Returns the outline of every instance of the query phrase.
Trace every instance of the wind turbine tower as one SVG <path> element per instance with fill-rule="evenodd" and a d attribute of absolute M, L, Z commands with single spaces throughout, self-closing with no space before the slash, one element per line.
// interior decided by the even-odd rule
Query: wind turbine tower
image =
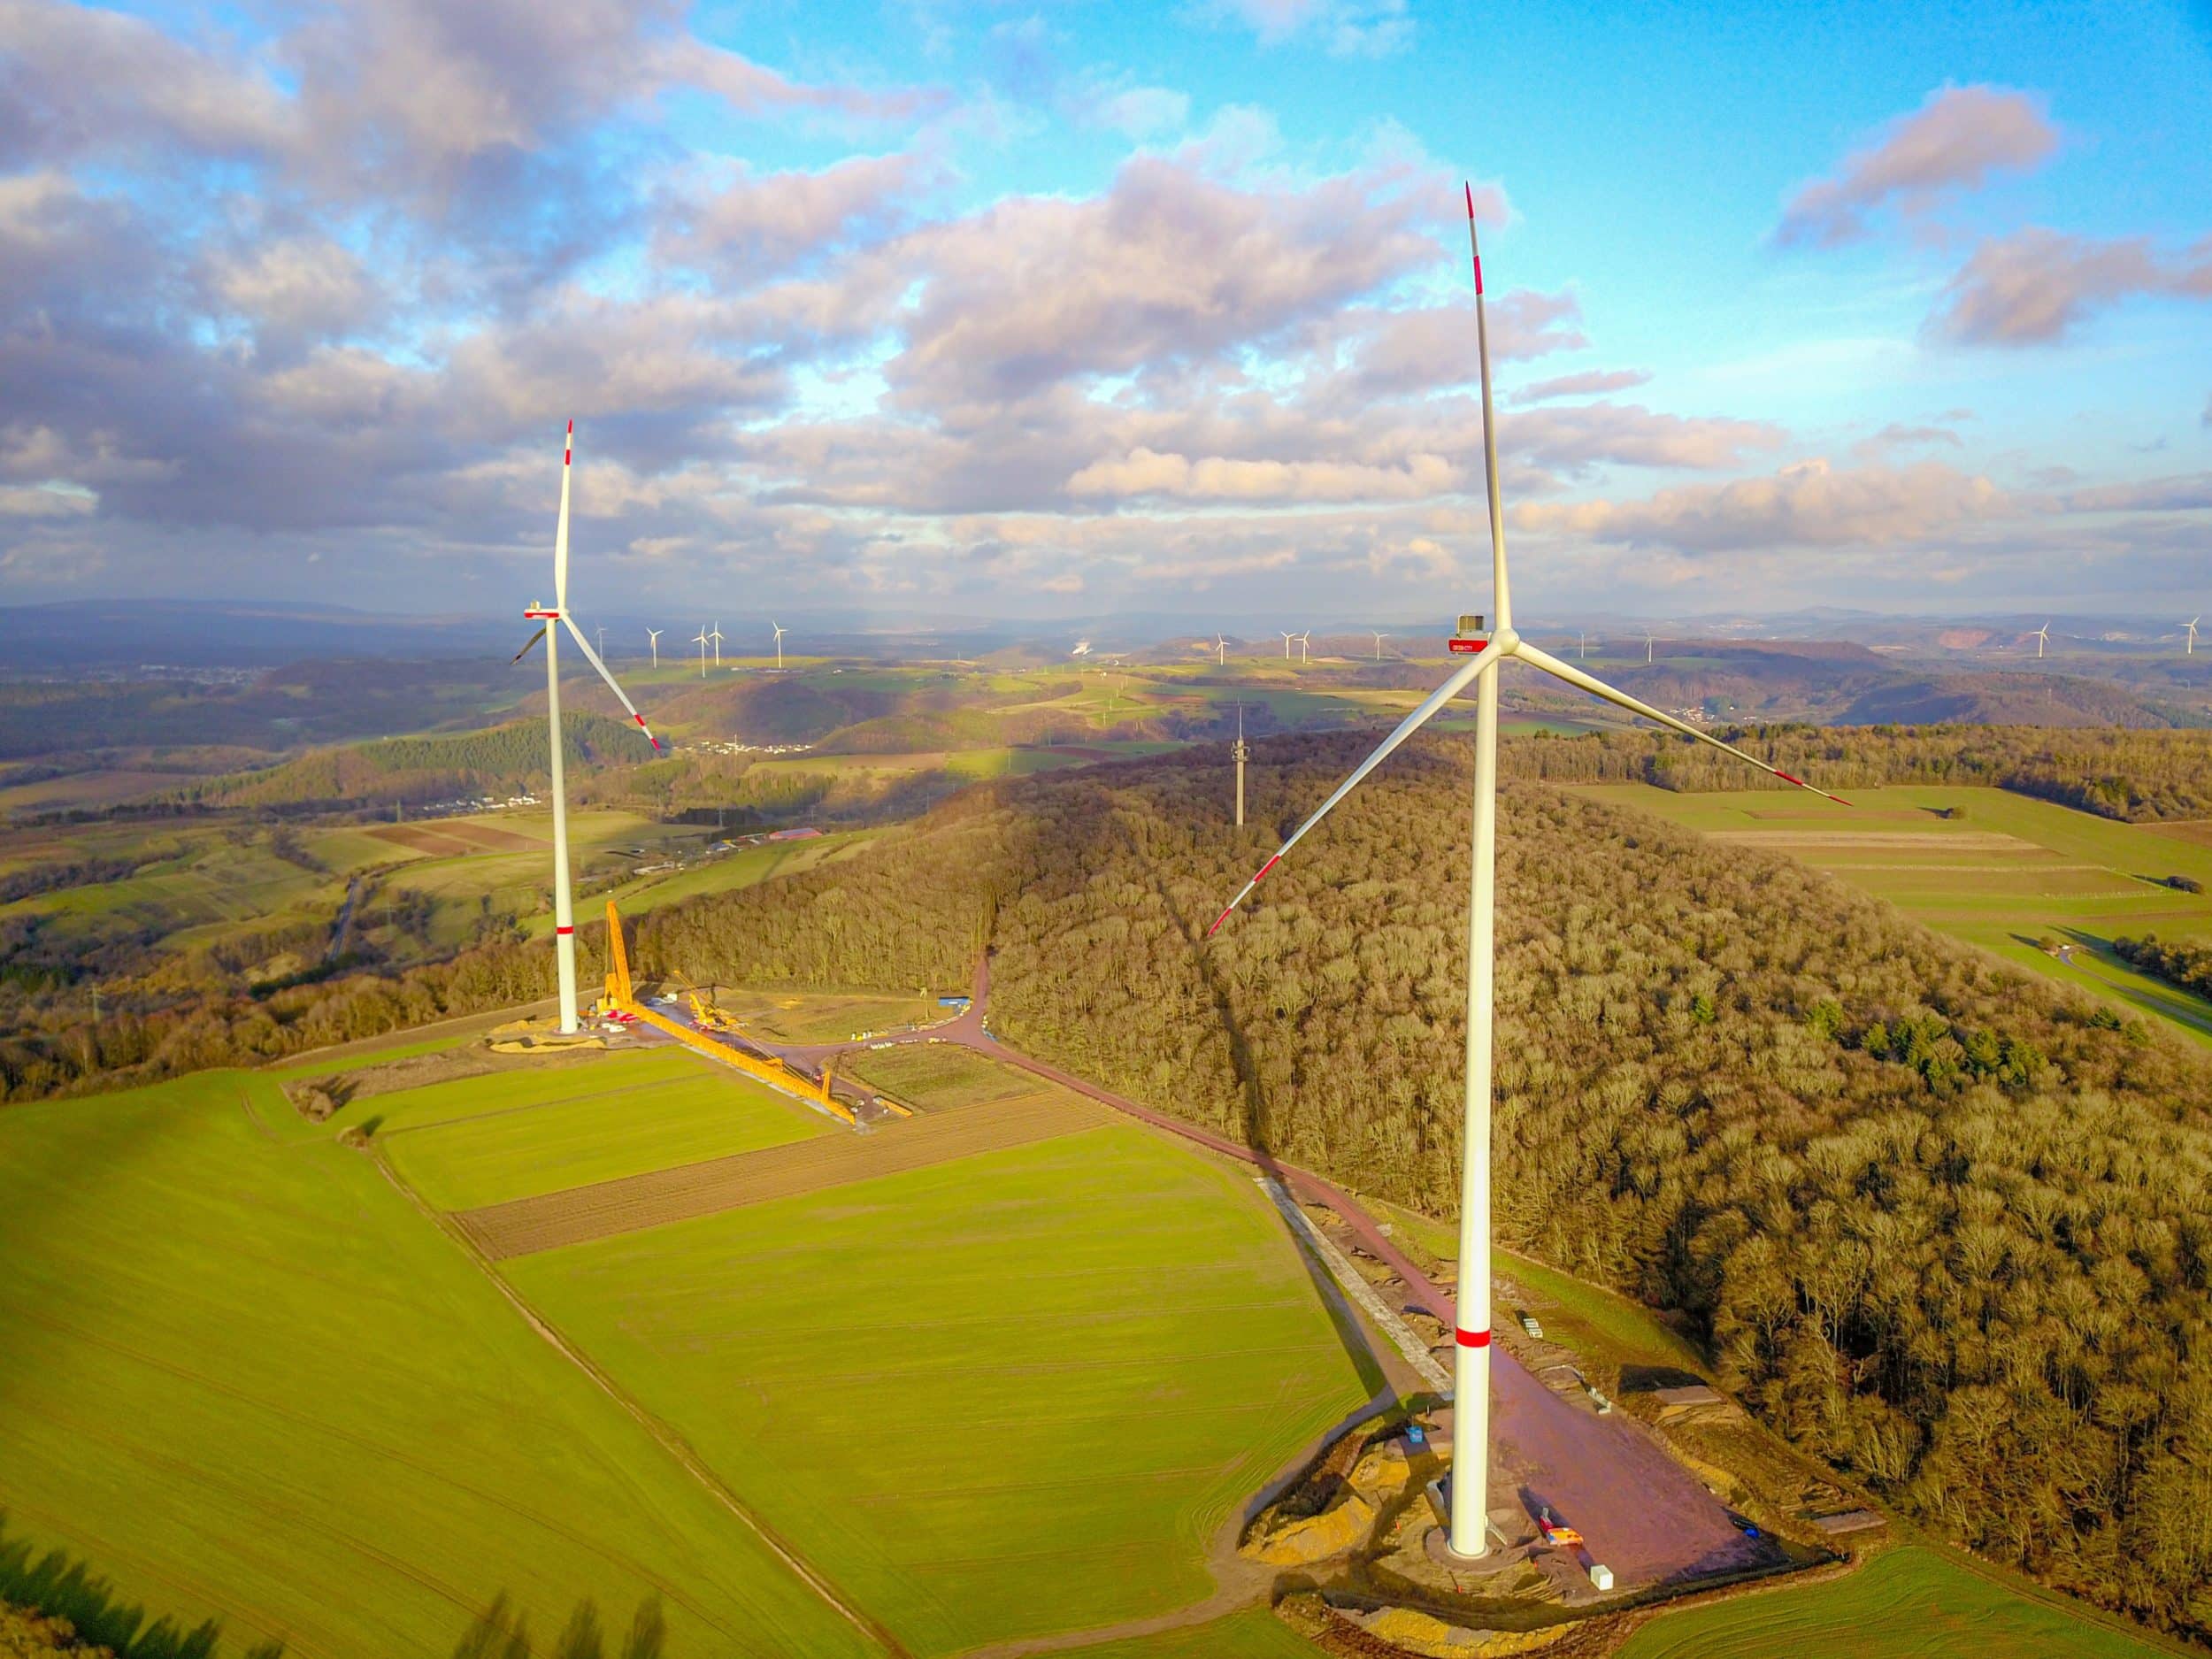
<path fill-rule="evenodd" d="M 664 630 L 649 628 L 649 641 L 651 652 L 652 666 L 657 670 L 657 640 Z"/>
<path fill-rule="evenodd" d="M 1448 649 L 1466 661 L 1395 728 L 1286 841 L 1214 920 L 1210 938 L 1294 847 L 1397 748 L 1471 685 L 1477 690 L 1470 908 L 1465 1106 L 1455 1346 L 1455 1456 L 1451 1478 L 1449 1549 L 1463 1559 L 1486 1554 L 1491 1341 L 1491 1134 L 1499 678 L 1503 663 L 1514 659 L 1678 733 L 1726 752 L 1800 788 L 1811 787 L 1540 650 L 1517 634 L 1512 625 L 1479 253 L 1471 185 L 1466 197 L 1474 277 L 1494 589 L 1494 628 L 1485 634 L 1482 617 L 1465 616 Z"/>
<path fill-rule="evenodd" d="M 1586 660 L 1587 653 L 1587 634 L 1586 631 L 1578 631 L 1578 660 Z"/>
<path fill-rule="evenodd" d="M 700 647 L 700 672 L 703 679 L 706 678 L 708 640 L 707 634 L 703 626 L 701 631 L 695 637 L 694 642 Z"/>
<path fill-rule="evenodd" d="M 2185 625 L 2185 655 L 2193 655 L 2194 641 L 2198 631 L 2198 625 L 2201 618 L 2200 615 L 2191 619 Z"/>
<path fill-rule="evenodd" d="M 1647 629 L 1646 637 L 1647 648 L 1647 666 L 1654 661 L 1655 638 Z"/>
<path fill-rule="evenodd" d="M 1302 665 L 1310 662 L 1310 629 L 1296 637 L 1300 647 Z"/>
<path fill-rule="evenodd" d="M 569 421 L 565 446 L 560 501 L 554 551 L 554 603 L 549 609 L 534 601 L 524 612 L 526 618 L 540 620 L 541 627 L 515 656 L 517 663 L 542 638 L 547 659 L 551 796 L 553 818 L 553 874 L 559 1032 L 572 1035 L 578 1029 L 575 949 L 565 793 L 564 748 L 560 719 L 558 650 L 560 631 L 565 628 L 657 752 L 660 744 L 568 611 L 566 600 L 573 420 Z"/>
<path fill-rule="evenodd" d="M 1374 659 L 1379 662 L 1383 659 L 1381 648 L 1383 641 L 1391 636 L 1386 633 L 1371 630 L 1373 634 L 1375 644 Z"/>
<path fill-rule="evenodd" d="M 2047 619 L 2046 624 L 2032 635 L 2038 640 L 2037 660 L 2042 660 L 2048 640 L 2050 623 Z"/>
<path fill-rule="evenodd" d="M 782 641 L 787 631 L 772 620 L 772 624 L 777 657 L 777 667 L 780 672 L 783 669 L 784 662 Z"/>
<path fill-rule="evenodd" d="M 1285 656 L 1286 661 L 1290 660 L 1290 646 L 1296 636 L 1291 633 L 1286 631 L 1281 633 L 1285 646 Z"/>
<path fill-rule="evenodd" d="M 709 632 L 707 637 L 712 643 L 714 654 L 714 663 L 717 667 L 722 666 L 721 646 L 723 639 L 717 622 Z"/>
<path fill-rule="evenodd" d="M 1217 667 L 1225 665 L 1225 635 L 1217 633 Z"/>
<path fill-rule="evenodd" d="M 1245 825 L 1245 770 L 1248 754 L 1248 747 L 1244 735 L 1243 709 L 1240 702 L 1238 706 L 1238 733 L 1232 749 L 1235 775 L 1235 824 L 1240 829 Z"/>

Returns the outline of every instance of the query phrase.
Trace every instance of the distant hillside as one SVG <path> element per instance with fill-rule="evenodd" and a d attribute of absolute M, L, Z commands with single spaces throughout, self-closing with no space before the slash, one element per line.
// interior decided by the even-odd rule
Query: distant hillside
<path fill-rule="evenodd" d="M 899 695 L 854 685 L 849 687 L 820 676 L 758 676 L 703 681 L 695 688 L 656 688 L 650 717 L 674 729 L 702 738 L 762 743 L 815 742 L 845 726 L 894 712 L 902 703 Z"/>
<path fill-rule="evenodd" d="M 2177 726 L 2183 722 L 2175 715 L 2117 686 L 2078 676 L 2034 672 L 1998 672 L 1901 678 L 1857 695 L 1835 718 L 1836 725 L 1959 724 L 2075 728 L 2102 727 L 2154 728 Z"/>
<path fill-rule="evenodd" d="M 505 795 L 543 787 L 549 778 L 546 726 L 528 719 L 453 735 L 395 738 L 320 749 L 267 769 L 211 779 L 179 791 L 178 799 L 196 805 L 228 808 L 335 808 L 423 803 L 477 795 Z M 590 713 L 564 713 L 565 757 L 580 768 L 603 764 L 636 763 L 650 753 L 634 726 Z"/>

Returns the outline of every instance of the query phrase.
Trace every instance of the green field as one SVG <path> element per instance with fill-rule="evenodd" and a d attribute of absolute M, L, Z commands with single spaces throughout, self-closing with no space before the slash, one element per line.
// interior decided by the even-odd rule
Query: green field
<path fill-rule="evenodd" d="M 608 895 L 615 899 L 626 917 L 701 894 L 737 890 L 775 878 L 800 873 L 853 856 L 882 833 L 879 829 L 832 833 L 817 838 L 749 847 L 670 872 L 634 879 Z"/>
<path fill-rule="evenodd" d="M 681 1048 L 610 1056 L 546 1072 L 522 1070 L 371 1097 L 350 1109 L 342 1122 L 373 1114 L 383 1120 L 376 1134 L 396 1171 L 432 1204 L 447 1210 L 471 1208 L 786 1143 L 823 1133 L 831 1120 L 737 1072 Z"/>
<path fill-rule="evenodd" d="M 1929 926 L 2136 1011 L 2154 1015 L 2198 1041 L 2212 1046 L 2212 1005 L 2121 963 L 2108 949 L 2112 938 L 2154 933 L 2167 940 L 2212 941 L 2212 895 L 2191 895 L 2162 884 L 2169 875 L 2190 875 L 2212 889 L 2212 842 L 2172 833 L 2177 827 L 2131 825 L 1991 787 L 1896 787 L 1852 790 L 1848 808 L 1793 792 L 1677 793 L 1634 784 L 1581 787 L 1577 793 L 1647 812 L 1732 842 L 1794 856 L 1888 901 Z M 2070 964 L 2037 947 L 2044 936 L 2076 947 Z M 1960 818 L 1938 816 L 1953 807 L 1965 810 Z"/>
<path fill-rule="evenodd" d="M 846 1064 L 850 1075 L 899 1099 L 929 1110 L 941 1110 L 1033 1094 L 1048 1086 L 1035 1076 L 953 1044 L 919 1043 L 854 1055 Z"/>
<path fill-rule="evenodd" d="M 879 993 L 800 992 L 715 987 L 717 1007 L 737 1020 L 747 1033 L 782 1043 L 840 1042 L 858 1038 L 861 1033 L 905 1029 L 949 1018 L 951 1011 L 939 1008 L 933 997 L 886 995 Z"/>
<path fill-rule="evenodd" d="M 1245 1609 L 1214 1621 L 1146 1636 L 1110 1641 L 1070 1650 L 1087 1659 L 1314 1659 L 1318 1650 L 1264 1608 Z"/>
<path fill-rule="evenodd" d="M 1250 1490 L 1368 1394 L 1279 1225 L 1247 1180 L 1133 1126 L 1117 1125 L 514 1260 L 503 1268 L 536 1307 L 680 1432 L 781 1531 L 919 1655 L 1164 1613 L 1207 1594 L 1206 1545 Z"/>
<path fill-rule="evenodd" d="M 472 1617 L 503 1590 L 549 1634 L 586 1595 L 618 1627 L 644 1596 L 664 1598 L 672 1655 L 865 1653 L 848 1624 L 777 1562 L 638 1424 L 520 1319 L 495 1286 L 364 1156 L 326 1138 L 280 1140 L 264 1128 L 293 1116 L 266 1078 L 219 1071 L 128 1094 L 0 1108 L 0 1501 L 10 1541 L 65 1550 L 154 1614 L 222 1621 L 232 1650 L 274 1637 L 294 1659 L 373 1659 L 448 1654 Z"/>
<path fill-rule="evenodd" d="M 2000 1579 L 1926 1547 L 1909 1547 L 1886 1551 L 1859 1571 L 1820 1586 L 1785 1588 L 1661 1617 L 1640 1630 L 1619 1650 L 1618 1659 L 2157 1659 L 2176 1651 L 2111 1625 L 2008 1577 Z"/>

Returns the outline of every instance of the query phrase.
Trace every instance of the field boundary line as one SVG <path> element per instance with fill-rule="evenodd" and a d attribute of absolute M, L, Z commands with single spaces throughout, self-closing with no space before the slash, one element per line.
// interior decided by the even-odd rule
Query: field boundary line
<path fill-rule="evenodd" d="M 1310 1249 L 1341 1290 L 1397 1348 L 1419 1378 L 1448 1397 L 1453 1388 L 1453 1380 L 1401 1316 L 1388 1307 L 1371 1284 L 1361 1276 L 1334 1244 L 1321 1234 L 1278 1180 L 1265 1172 L 1254 1178 L 1287 1223 L 1297 1240 Z"/>
<path fill-rule="evenodd" d="M 845 1621 L 895 1659 L 913 1657 L 890 1631 L 848 1599 L 829 1578 L 737 1496 L 680 1433 L 634 1398 L 542 1315 L 493 1265 L 465 1233 L 411 1189 L 372 1142 L 369 1156 L 387 1181 L 450 1240 L 541 1338 L 658 1442 L 694 1480 Z"/>

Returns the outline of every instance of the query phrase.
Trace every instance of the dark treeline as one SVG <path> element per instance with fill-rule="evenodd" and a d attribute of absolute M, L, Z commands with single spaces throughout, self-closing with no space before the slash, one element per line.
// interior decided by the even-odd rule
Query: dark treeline
<path fill-rule="evenodd" d="M 2212 817 L 2212 730 L 2067 730 L 2018 726 L 1952 726 L 1845 727 L 1787 725 L 1711 728 L 1714 733 L 1781 767 L 1836 790 L 1884 784 L 1981 785 L 2005 787 L 2115 818 L 2141 821 Z M 1684 792 L 1787 787 L 1709 748 L 1668 733 L 1607 733 L 1572 738 L 1535 737 L 1504 743 L 1501 768 L 1507 776 L 1567 782 L 1635 781 Z"/>
<path fill-rule="evenodd" d="M 2212 1445 L 2212 1067 L 2137 1021 L 1924 930 L 1816 872 L 1525 782 L 1508 786 L 1501 844 L 1497 1217 L 1503 1240 L 1697 1318 L 1726 1380 L 1778 1429 L 1962 1542 L 2163 1628 L 2212 1636 L 2203 1482 Z M 1455 1211 L 1463 1025 L 1467 766 L 1456 743 L 1426 742 L 1387 768 L 1271 878 L 1256 907 L 1205 945 L 1202 930 L 1286 828 L 1358 758 L 1361 739 L 1271 741 L 1252 778 L 1256 825 L 1241 837 L 1227 825 L 1228 777 L 1217 750 L 973 791 L 864 860 L 652 919 L 657 946 L 725 972 L 901 987 L 954 969 L 960 941 L 994 939 L 993 1025 L 1010 1041 L 1169 1110 L 1441 1217 Z M 886 917 L 856 929 L 828 898 L 833 887 Z"/>
<path fill-rule="evenodd" d="M 2121 937 L 2112 941 L 2114 952 L 2131 965 L 2208 999 L 2212 999 L 2212 948 L 2185 943 L 2166 944 L 2160 941 L 2154 933 L 2140 940 Z"/>
<path fill-rule="evenodd" d="M 142 863 L 157 862 L 162 855 L 156 853 L 142 857 L 90 857 L 79 860 L 37 864 L 0 874 L 0 903 L 7 903 L 42 893 L 114 881 L 130 877 Z"/>

